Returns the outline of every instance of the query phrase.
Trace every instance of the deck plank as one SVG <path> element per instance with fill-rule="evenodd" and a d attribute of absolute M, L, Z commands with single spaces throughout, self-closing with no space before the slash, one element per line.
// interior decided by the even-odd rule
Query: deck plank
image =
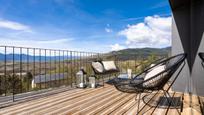
<path fill-rule="evenodd" d="M 168 109 L 166 109 L 166 113 L 167 115 L 171 115 L 174 114 L 174 115 L 179 115 L 181 113 L 181 110 L 180 107 L 181 105 L 177 107 L 177 109 L 173 108 L 169 106 L 169 108 Z M 175 91 L 174 93 L 170 93 L 171 96 L 173 96 L 174 98 L 177 98 L 178 100 L 174 101 L 175 104 L 178 104 L 179 102 L 176 102 L 176 101 L 180 101 L 182 103 L 182 96 L 183 94 L 182 93 L 176 93 Z M 173 105 L 173 103 L 170 104 Z M 178 109 L 178 111 L 177 110 Z M 179 113 L 178 112 L 179 112 Z"/>
<path fill-rule="evenodd" d="M 145 105 L 141 99 L 140 102 L 138 100 L 139 98 L 139 94 L 136 98 L 137 100 L 135 100 L 137 103 L 131 108 L 126 112 L 125 113 L 124 115 L 130 115 L 137 114 L 138 110 L 138 102 L 139 102 L 139 110 L 142 110 L 140 109 L 144 107 L 142 106 L 146 106 Z M 145 95 L 147 94 L 145 93 L 141 93 L 141 98 Z"/>
<path fill-rule="evenodd" d="M 91 105 L 95 104 L 100 100 L 102 100 L 110 96 L 115 93 L 116 93 L 116 91 L 112 89 L 109 90 L 103 91 L 104 92 L 99 92 L 99 93 L 95 95 L 96 94 L 92 95 L 89 95 L 88 98 L 86 98 L 82 100 L 77 100 L 77 102 L 71 105 L 72 106 L 65 104 L 64 103 L 63 107 L 55 111 L 50 112 L 53 114 L 72 114 L 76 111 L 79 111 Z"/>
<path fill-rule="evenodd" d="M 89 111 L 90 112 L 88 112 L 84 114 L 93 115 L 97 114 L 102 111 L 114 104 L 120 101 L 127 96 L 128 96 L 128 94 L 122 93 L 121 92 L 118 96 L 110 100 L 106 101 L 102 104 L 96 108 Z"/>
<path fill-rule="evenodd" d="M 38 111 L 43 108 L 41 106 L 40 109 L 38 109 L 35 111 L 31 110 L 33 111 L 30 111 L 30 113 L 37 114 L 53 114 L 62 110 L 63 109 L 67 109 L 64 107 L 71 107 L 69 108 L 76 106 L 78 104 L 80 104 L 87 100 L 90 100 L 91 98 L 91 96 L 96 95 L 94 96 L 103 95 L 108 92 L 112 90 L 113 89 L 110 89 L 106 90 L 101 88 L 101 89 L 96 90 L 92 91 L 89 93 L 83 93 L 82 96 L 76 97 L 69 99 L 69 97 L 66 98 L 68 99 L 64 99 L 67 101 L 62 100 L 64 101 L 60 100 L 60 103 L 56 102 L 50 104 L 52 105 L 48 105 L 48 107 L 44 107 L 43 109 L 44 110 Z"/>
<path fill-rule="evenodd" d="M 146 105 L 144 109 L 147 109 L 145 110 L 142 111 L 144 115 L 151 115 L 149 114 L 153 115 L 151 114 L 156 114 L 155 111 L 160 108 L 158 108 L 158 107 L 162 100 L 159 100 L 161 96 L 162 98 L 163 94 L 164 93 L 159 92 L 155 95 L 157 96 L 155 96 L 151 99 L 149 103 L 151 104 L 152 103 L 156 103 L 152 105 L 154 106 L 150 107 L 147 105 Z"/>
<path fill-rule="evenodd" d="M 148 97 L 147 101 L 148 99 L 147 103 L 154 103 L 155 100 L 156 102 L 158 96 L 159 97 L 161 95 L 160 92 L 154 92 L 148 95 Z M 140 114 L 144 114 L 151 113 L 151 110 L 152 112 L 154 107 L 150 106 L 146 104 L 142 106 L 144 107 L 141 108 Z"/>
<path fill-rule="evenodd" d="M 36 111 L 43 110 L 43 108 L 48 107 L 57 103 L 65 102 L 66 101 L 71 100 L 78 97 L 91 93 L 95 93 L 93 92 L 103 90 L 102 88 L 97 89 L 88 89 L 84 91 L 82 91 L 76 94 L 70 94 L 69 96 L 69 91 L 67 92 L 67 96 L 66 94 L 62 96 L 61 95 L 57 95 L 57 97 L 53 97 L 53 96 L 46 98 L 45 100 L 41 99 L 37 100 L 37 104 L 35 101 L 36 100 L 32 101 L 31 101 L 27 103 L 25 103 L 25 107 L 23 103 L 21 107 L 18 107 L 18 105 L 15 105 L 15 107 L 13 107 L 9 110 L 3 111 L 3 113 L 1 109 L 2 114 L 17 114 L 21 113 L 22 115 L 22 113 L 36 110 Z"/>
<path fill-rule="evenodd" d="M 130 108 L 135 107 L 133 106 L 137 103 L 135 99 L 136 95 L 134 95 L 134 97 L 128 101 L 123 105 L 114 110 L 111 114 L 114 115 L 121 115 L 128 111 Z"/>
<path fill-rule="evenodd" d="M 184 103 L 182 115 L 201 115 L 202 114 L 201 111 L 200 106 L 202 105 L 199 105 L 199 101 L 197 96 L 190 94 L 184 94 L 184 98 L 183 105 Z"/>
<path fill-rule="evenodd" d="M 98 114 L 103 115 L 107 115 L 112 113 L 112 111 L 113 111 L 117 108 L 124 104 L 128 101 L 132 99 L 133 97 L 134 99 L 134 94 L 130 95 L 132 94 L 128 95 L 125 97 L 121 99 L 123 100 L 121 100 L 116 103 L 112 105 L 106 109 L 98 113 Z"/>
<path fill-rule="evenodd" d="M 114 92 L 116 93 L 112 93 L 111 96 L 108 97 L 104 97 L 104 99 L 97 101 L 93 104 L 86 106 L 88 107 L 82 108 L 82 109 L 78 111 L 74 111 L 71 113 L 66 113 L 69 114 L 77 115 L 80 114 L 85 114 L 92 111 L 93 110 L 99 107 L 112 99 L 117 97 L 121 95 L 121 93 L 119 92 Z"/>

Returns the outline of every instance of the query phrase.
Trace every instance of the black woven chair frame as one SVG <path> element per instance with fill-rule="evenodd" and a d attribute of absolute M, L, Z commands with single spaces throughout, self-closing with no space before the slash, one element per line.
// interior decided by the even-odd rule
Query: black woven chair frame
<path fill-rule="evenodd" d="M 200 58 L 202 61 L 201 63 L 204 69 L 204 52 L 201 52 L 198 54 Z"/>
<path fill-rule="evenodd" d="M 168 101 L 169 105 L 170 104 L 175 102 L 168 100 L 168 97 L 172 97 L 171 96 L 168 92 L 171 87 L 175 81 L 178 77 L 185 65 L 185 60 L 187 56 L 187 54 L 183 53 L 169 58 L 164 60 L 159 61 L 157 60 L 158 63 L 155 65 L 151 67 L 146 69 L 142 72 L 137 75 L 133 78 L 132 79 L 124 80 L 116 79 L 114 83 L 114 86 L 120 91 L 128 93 L 135 93 L 138 95 L 139 93 L 138 106 L 138 113 L 140 112 L 139 108 L 139 104 L 141 99 L 141 93 L 145 92 L 150 94 L 154 91 L 161 91 L 165 94 L 164 95 Z M 171 65 L 166 67 L 167 68 L 163 71 L 146 80 L 145 80 L 138 82 L 131 82 L 137 80 L 137 78 L 148 72 L 154 68 L 159 65 L 167 64 L 167 62 L 171 64 L 171 60 L 177 59 L 178 57 L 179 59 Z M 178 69 L 179 69 L 178 73 L 176 75 L 171 81 L 172 81 L 167 89 L 164 89 L 165 84 L 167 84 L 169 80 L 174 74 Z M 157 80 L 157 84 L 149 87 L 148 86 L 144 87 L 143 84 L 145 83 L 149 83 L 150 86 L 152 82 L 152 80 L 156 80 Z M 161 78 L 157 77 L 162 75 L 164 77 L 159 77 Z M 180 114 L 179 110 L 177 108 L 178 113 Z M 181 66 L 182 62 L 184 64 Z M 157 79 L 155 78 L 159 78 L 159 79 Z M 180 69 L 178 68 L 180 67 Z M 158 82 L 159 81 L 161 82 Z"/>
<path fill-rule="evenodd" d="M 169 100 L 168 97 L 172 98 L 172 96 L 168 93 L 170 92 L 168 92 L 171 87 L 176 80 L 179 75 L 184 67 L 186 63 L 184 62 L 183 64 L 176 75 L 172 82 L 168 84 L 167 82 L 168 88 L 166 89 L 162 88 L 162 91 L 164 95 L 167 100 L 168 104 L 171 105 L 171 104 L 176 105 L 174 102 L 174 101 Z M 144 99 L 147 95 L 148 97 L 148 94 L 144 96 L 143 97 L 142 99 L 144 103 L 150 106 L 151 106 L 151 105 L 144 101 L 146 100 Z M 156 93 L 157 93 L 160 91 L 158 90 Z M 181 102 L 181 107 L 182 107 L 182 103 Z M 181 109 L 182 112 L 182 108 Z"/>

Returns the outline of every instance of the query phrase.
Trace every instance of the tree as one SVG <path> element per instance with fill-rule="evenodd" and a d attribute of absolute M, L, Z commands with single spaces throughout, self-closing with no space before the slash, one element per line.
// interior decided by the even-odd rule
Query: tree
<path fill-rule="evenodd" d="M 13 94 L 19 93 L 21 92 L 22 84 L 21 85 L 21 80 L 18 75 L 14 74 L 11 74 L 7 75 L 1 75 L 0 78 L 0 85 L 1 83 L 0 88 L 0 95 L 4 94 L 8 94 L 15 93 Z"/>
<path fill-rule="evenodd" d="M 159 58 L 155 55 L 157 54 L 152 53 L 151 55 L 150 53 L 150 57 L 149 55 L 147 59 L 149 64 L 153 62 Z"/>
<path fill-rule="evenodd" d="M 27 72 L 25 77 L 23 77 L 23 89 L 27 91 L 29 90 L 32 84 L 32 82 L 33 76 L 31 72 Z"/>

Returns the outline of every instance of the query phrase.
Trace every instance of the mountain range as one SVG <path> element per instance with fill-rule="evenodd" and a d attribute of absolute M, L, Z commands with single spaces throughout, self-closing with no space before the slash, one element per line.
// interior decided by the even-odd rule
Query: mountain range
<path fill-rule="evenodd" d="M 105 56 L 109 58 L 114 57 L 112 56 L 117 56 L 117 58 L 124 60 L 130 59 L 141 58 L 146 58 L 151 55 L 157 55 L 155 56 L 165 57 L 169 55 L 171 51 L 171 47 L 167 47 L 165 48 L 133 48 L 125 49 L 117 51 L 113 51 L 108 53 L 106 53 L 102 56 Z M 57 60 L 61 59 L 62 61 L 63 57 L 65 59 L 69 59 L 72 57 L 68 56 L 63 56 L 35 56 L 23 54 L 22 55 L 18 54 L 7 54 L 6 57 L 7 61 L 12 61 L 14 55 L 14 60 L 16 61 L 20 61 L 20 60 L 24 61 L 28 61 L 26 60 L 29 59 L 29 62 L 35 61 L 43 61 L 48 60 L 46 61 L 53 60 Z M 0 54 L 0 61 L 4 61 L 5 59 L 5 55 L 1 53 Z M 77 56 L 75 56 L 71 58 L 80 58 Z"/>
<path fill-rule="evenodd" d="M 170 55 L 171 51 L 171 47 L 168 47 L 164 48 L 133 48 L 125 49 L 117 51 L 114 51 L 107 54 L 106 56 L 112 57 L 112 56 L 116 55 L 118 59 L 123 60 L 133 59 L 138 58 L 136 59 L 141 58 L 147 58 L 148 56 L 155 55 L 161 57 L 166 57 Z"/>

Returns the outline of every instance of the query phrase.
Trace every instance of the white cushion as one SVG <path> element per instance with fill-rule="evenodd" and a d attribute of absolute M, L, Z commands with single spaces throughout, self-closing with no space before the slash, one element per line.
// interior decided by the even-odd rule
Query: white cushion
<path fill-rule="evenodd" d="M 106 71 L 113 70 L 117 70 L 116 66 L 114 62 L 115 61 L 102 61 L 102 63 L 104 67 L 104 68 Z"/>
<path fill-rule="evenodd" d="M 96 71 L 101 73 L 102 71 L 103 73 L 104 69 L 103 65 L 99 62 L 92 62 L 92 66 Z"/>
<path fill-rule="evenodd" d="M 144 80 L 150 79 L 151 78 L 163 71 L 164 71 L 166 67 L 164 66 L 166 65 L 161 65 L 154 67 L 152 70 L 145 75 Z M 156 77 L 152 79 L 147 82 L 143 83 L 143 86 L 146 87 L 154 87 L 156 85 L 158 85 L 156 84 L 160 82 L 159 81 L 162 77 L 166 76 L 166 73 L 162 73 L 164 74 L 159 75 Z"/>
<path fill-rule="evenodd" d="M 155 64 L 151 64 L 150 67 L 156 66 L 155 65 Z"/>
<path fill-rule="evenodd" d="M 165 65 L 162 65 L 154 67 L 150 72 L 149 72 L 145 75 L 144 80 L 150 79 L 152 77 L 165 70 Z"/>

